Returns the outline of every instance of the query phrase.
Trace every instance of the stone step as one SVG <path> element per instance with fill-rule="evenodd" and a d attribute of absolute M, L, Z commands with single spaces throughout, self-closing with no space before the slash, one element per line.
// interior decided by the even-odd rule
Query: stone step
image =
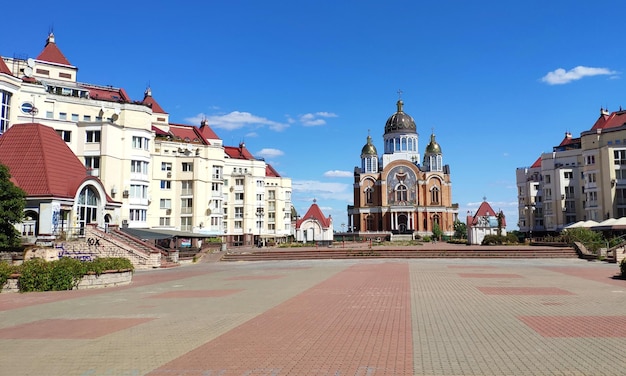
<path fill-rule="evenodd" d="M 496 250 L 385 250 L 328 250 L 284 251 L 280 250 L 226 253 L 220 261 L 248 261 L 326 259 L 384 258 L 575 258 L 579 257 L 575 250 L 570 248 L 540 249 L 517 249 L 508 251 Z"/>

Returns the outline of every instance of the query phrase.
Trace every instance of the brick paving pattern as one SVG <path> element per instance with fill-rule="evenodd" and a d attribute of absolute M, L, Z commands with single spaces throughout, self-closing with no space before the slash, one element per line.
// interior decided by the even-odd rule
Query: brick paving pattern
<path fill-rule="evenodd" d="M 412 375 L 412 352 L 408 268 L 406 264 L 378 264 L 353 266 L 295 297 L 258 316 L 237 328 L 186 355 L 175 360 L 154 371 L 149 375 L 204 375 L 208 374 L 231 375 L 266 374 L 313 375 L 355 375 L 360 373 L 371 375 Z M 230 349 L 226 353 L 220 349 Z"/>
<path fill-rule="evenodd" d="M 136 272 L 131 285 L 106 289 L 46 293 L 0 294 L 0 375 L 92 376 L 137 375 L 321 375 L 344 376 L 394 375 L 432 376 L 437 375 L 573 375 L 614 376 L 626 373 L 626 281 L 615 278 L 620 269 L 614 264 L 573 259 L 539 260 L 432 259 L 428 260 L 341 260 L 202 263 L 169 269 Z"/>

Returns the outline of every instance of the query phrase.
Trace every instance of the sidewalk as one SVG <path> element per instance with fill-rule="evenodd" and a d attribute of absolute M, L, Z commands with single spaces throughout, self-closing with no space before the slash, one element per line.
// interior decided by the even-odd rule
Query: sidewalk
<path fill-rule="evenodd" d="M 0 294 L 0 373 L 10 375 L 204 375 L 342 375 L 622 375 L 626 367 L 626 358 L 619 352 L 626 347 L 626 281 L 612 278 L 619 270 L 615 264 L 593 263 L 577 259 L 547 260 L 440 259 L 422 260 L 383 259 L 379 260 L 338 260 L 222 263 L 216 262 L 189 264 L 176 268 L 135 272 L 132 285 L 108 289 L 22 294 Z"/>

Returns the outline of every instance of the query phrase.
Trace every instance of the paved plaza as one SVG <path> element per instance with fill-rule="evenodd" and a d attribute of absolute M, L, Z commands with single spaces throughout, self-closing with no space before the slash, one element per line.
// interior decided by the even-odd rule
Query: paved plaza
<path fill-rule="evenodd" d="M 626 373 L 626 281 L 615 278 L 619 271 L 618 265 L 574 259 L 392 259 L 255 262 L 214 262 L 191 264 L 175 268 L 136 272 L 130 286 L 105 289 L 21 294 L 0 293 L 0 375 L 96 375 L 200 375 L 204 376 L 251 375 L 316 375 L 349 376 L 392 375 L 622 375 Z"/>

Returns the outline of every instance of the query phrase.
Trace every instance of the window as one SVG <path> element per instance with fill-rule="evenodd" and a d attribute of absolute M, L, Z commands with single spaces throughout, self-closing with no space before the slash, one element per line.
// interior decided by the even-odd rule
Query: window
<path fill-rule="evenodd" d="M 574 186 L 566 186 L 565 189 L 565 198 L 567 199 L 571 199 L 575 198 L 574 193 Z"/>
<path fill-rule="evenodd" d="M 564 174 L 564 178 L 567 179 L 572 179 L 573 177 L 573 172 L 571 171 L 565 171 Z"/>
<path fill-rule="evenodd" d="M 133 136 L 132 139 L 132 146 L 134 149 L 138 149 L 149 150 L 149 139 L 142 137 L 137 136 Z"/>
<path fill-rule="evenodd" d="M 371 187 L 367 187 L 365 190 L 365 200 L 367 204 L 373 204 L 373 190 Z"/>
<path fill-rule="evenodd" d="M 407 201 L 407 188 L 405 185 L 401 184 L 396 187 L 396 201 L 399 202 L 403 202 Z"/>
<path fill-rule="evenodd" d="M 165 180 L 161 180 L 160 183 L 160 188 L 163 190 L 171 190 L 171 181 Z"/>
<path fill-rule="evenodd" d="M 63 130 L 56 130 L 57 134 L 66 142 L 71 142 L 71 131 Z"/>
<path fill-rule="evenodd" d="M 192 172 L 193 170 L 193 163 L 191 162 L 182 162 L 182 171 L 185 172 Z"/>
<path fill-rule="evenodd" d="M 243 218 L 243 207 L 235 207 L 235 218 Z"/>
<path fill-rule="evenodd" d="M 48 119 L 52 119 L 54 115 L 53 116 L 53 111 L 46 111 L 46 118 Z"/>
<path fill-rule="evenodd" d="M 131 173 L 134 173 L 147 175 L 148 173 L 148 162 L 135 160 L 131 160 Z"/>
<path fill-rule="evenodd" d="M 101 131 L 97 130 L 93 131 L 86 131 L 86 142 L 89 143 L 99 143 L 101 138 Z"/>
<path fill-rule="evenodd" d="M 214 165 L 213 168 L 212 178 L 217 180 L 221 180 L 222 179 L 223 171 L 222 167 Z"/>
<path fill-rule="evenodd" d="M 193 181 L 182 181 L 181 184 L 182 191 L 181 192 L 182 195 L 192 195 L 193 193 Z"/>
<path fill-rule="evenodd" d="M 75 122 L 78 122 L 79 120 L 79 115 L 77 114 L 72 114 L 71 116 L 71 120 Z"/>
<path fill-rule="evenodd" d="M 59 115 L 59 119 L 62 120 L 66 120 L 67 118 L 67 113 L 63 112 L 60 112 Z"/>
<path fill-rule="evenodd" d="M 268 193 L 268 199 L 271 200 L 275 200 L 276 198 L 275 190 L 269 190 Z"/>
<path fill-rule="evenodd" d="M 91 122 L 91 116 L 89 115 L 84 115 L 83 117 L 83 121 L 87 122 Z"/>
<path fill-rule="evenodd" d="M 160 217 L 159 220 L 159 225 L 162 226 L 170 226 L 170 217 Z"/>
<path fill-rule="evenodd" d="M 12 94 L 7 91 L 0 90 L 0 135 L 4 133 L 9 127 L 11 98 Z"/>
<path fill-rule="evenodd" d="M 626 165 L 626 150 L 614 150 L 614 164 L 617 165 Z"/>
<path fill-rule="evenodd" d="M 595 164 L 595 155 L 589 155 L 585 157 L 585 162 L 587 165 L 591 165 Z"/>
<path fill-rule="evenodd" d="M 85 158 L 85 167 L 87 167 L 89 169 L 99 169 L 100 167 L 100 157 L 98 156 L 88 156 L 86 157 Z"/>
<path fill-rule="evenodd" d="M 181 230 L 184 231 L 192 231 L 192 218 L 190 217 L 181 217 Z"/>
<path fill-rule="evenodd" d="M 439 188 L 437 187 L 433 187 L 431 190 L 431 202 L 434 203 L 439 203 Z"/>
<path fill-rule="evenodd" d="M 242 192 L 235 192 L 235 200 L 238 201 L 243 201 L 244 199 L 244 193 Z"/>
<path fill-rule="evenodd" d="M 145 199 L 148 197 L 148 186 L 144 185 L 131 184 L 130 189 L 130 198 L 134 198 Z"/>
<path fill-rule="evenodd" d="M 130 209 L 130 221 L 146 222 L 146 216 L 147 210 L 143 209 Z"/>
<path fill-rule="evenodd" d="M 235 185 L 238 186 L 243 186 L 244 184 L 244 179 L 238 178 L 236 179 L 235 180 Z"/>
<path fill-rule="evenodd" d="M 182 198 L 181 201 L 181 214 L 192 214 L 193 210 L 193 199 L 191 198 Z"/>
<path fill-rule="evenodd" d="M 263 194 L 256 194 L 256 201 L 263 201 Z"/>
<path fill-rule="evenodd" d="M 172 171 L 172 163 L 168 162 L 162 162 L 161 165 L 161 171 Z"/>
<path fill-rule="evenodd" d="M 544 180 L 544 181 L 546 184 L 550 184 L 551 182 L 551 175 L 545 175 Z"/>
<path fill-rule="evenodd" d="M 212 183 L 211 187 L 211 191 L 214 193 L 220 193 L 220 188 L 221 184 L 217 183 Z"/>
<path fill-rule="evenodd" d="M 171 209 L 171 199 L 160 199 L 160 209 Z"/>

